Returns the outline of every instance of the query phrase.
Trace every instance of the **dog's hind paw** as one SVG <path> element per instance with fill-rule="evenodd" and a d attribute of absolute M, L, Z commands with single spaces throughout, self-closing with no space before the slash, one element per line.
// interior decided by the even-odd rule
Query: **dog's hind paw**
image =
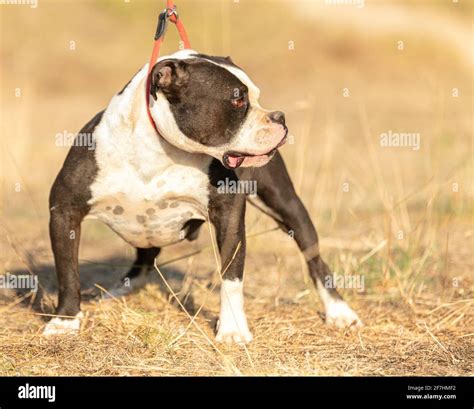
<path fill-rule="evenodd" d="M 42 334 L 45 336 L 64 335 L 78 335 L 80 327 L 83 316 L 82 312 L 80 312 L 73 318 L 67 318 L 55 317 L 50 320 L 46 325 L 44 329 Z"/>
<path fill-rule="evenodd" d="M 131 279 L 127 278 L 122 280 L 110 289 L 107 291 L 102 293 L 102 299 L 106 300 L 110 299 L 123 297 L 128 295 L 133 292 L 145 286 L 147 282 L 147 275 L 143 274 L 139 276 Z"/>
<path fill-rule="evenodd" d="M 123 297 L 131 293 L 134 289 L 129 286 L 122 285 L 112 288 L 106 292 L 103 292 L 101 296 L 103 300 L 107 300 L 117 298 Z"/>

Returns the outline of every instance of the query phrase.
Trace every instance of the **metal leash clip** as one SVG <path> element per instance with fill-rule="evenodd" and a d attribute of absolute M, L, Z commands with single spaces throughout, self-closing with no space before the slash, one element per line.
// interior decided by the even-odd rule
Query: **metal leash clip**
<path fill-rule="evenodd" d="M 167 25 L 169 18 L 174 23 L 176 23 L 178 19 L 178 13 L 175 5 L 173 8 L 171 8 L 167 7 L 163 12 L 159 14 L 158 23 L 154 39 L 157 40 L 164 35 L 165 31 L 166 31 Z"/>

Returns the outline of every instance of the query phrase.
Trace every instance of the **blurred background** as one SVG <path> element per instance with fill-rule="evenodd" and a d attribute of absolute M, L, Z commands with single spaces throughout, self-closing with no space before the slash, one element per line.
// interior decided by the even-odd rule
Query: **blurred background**
<path fill-rule="evenodd" d="M 323 253 L 334 271 L 344 274 L 363 274 L 366 287 L 362 295 L 348 288 L 346 297 L 362 300 L 358 310 L 382 308 L 387 302 L 420 314 L 444 303 L 464 301 L 459 305 L 472 307 L 473 293 L 473 117 L 473 1 L 410 0 L 320 1 L 233 0 L 209 1 L 177 0 L 178 7 L 194 50 L 211 55 L 231 56 L 234 62 L 245 70 L 261 90 L 261 106 L 285 111 L 291 139 L 281 150 L 297 190 L 309 210 L 321 238 Z M 0 264 L 5 271 L 33 270 L 47 264 L 47 276 L 55 282 L 48 233 L 48 192 L 69 148 L 56 145 L 57 135 L 75 133 L 110 100 L 150 57 L 157 17 L 166 2 L 151 0 L 39 0 L 38 7 L 0 5 L 1 163 Z M 277 231 L 254 237 L 249 244 L 247 291 L 273 304 L 277 296 L 317 305 L 297 250 L 285 234 Z M 133 257 L 133 249 L 99 222 L 87 221 L 84 227 L 80 260 L 89 261 L 85 285 L 105 279 L 96 275 L 102 264 L 119 277 Z M 390 132 L 419 134 L 419 146 L 381 146 L 381 135 Z M 203 253 L 190 264 L 188 260 L 177 265 L 183 272 L 209 272 L 213 262 L 212 253 Z M 248 213 L 248 233 L 255 234 L 274 227 L 274 223 L 253 209 Z M 174 27 L 170 27 L 161 55 L 176 51 L 180 45 Z M 463 309 L 451 328 L 473 325 L 472 316 Z M 163 259 L 189 250 L 189 244 L 166 250 Z M 122 266 L 106 265 L 106 258 L 123 257 Z M 209 234 L 201 234 L 197 247 L 209 244 Z M 286 283 L 285 291 L 274 292 L 276 283 Z M 430 372 L 446 370 L 445 363 Z M 454 366 L 452 373 L 465 372 Z M 90 271 L 91 261 L 99 267 Z"/>

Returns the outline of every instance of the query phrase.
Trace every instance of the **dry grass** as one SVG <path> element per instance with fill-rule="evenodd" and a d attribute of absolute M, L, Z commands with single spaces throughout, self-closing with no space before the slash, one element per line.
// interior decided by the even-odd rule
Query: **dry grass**
<path fill-rule="evenodd" d="M 251 297 L 247 304 L 252 329 L 255 335 L 255 341 L 246 349 L 213 344 L 212 319 L 200 315 L 194 328 L 184 313 L 159 292 L 157 286 L 151 285 L 125 301 L 97 302 L 85 304 L 86 318 L 79 338 L 47 339 L 40 336 L 42 321 L 24 309 L 11 309 L 4 321 L 2 348 L 1 373 L 7 375 L 211 375 L 422 375 L 430 374 L 455 375 L 472 373 L 473 347 L 471 334 L 466 332 L 473 319 L 466 317 L 474 301 L 464 300 L 451 304 L 436 305 L 427 299 L 414 308 L 399 301 L 385 302 L 382 297 L 367 297 L 353 303 L 369 324 L 358 334 L 337 332 L 325 327 L 315 312 L 314 302 L 310 299 L 303 300 L 299 297 L 281 299 L 277 307 L 271 298 Z M 205 315 L 215 315 L 217 311 L 217 298 L 213 293 L 206 304 Z M 435 307 L 442 309 L 440 315 L 434 314 Z"/>
<path fill-rule="evenodd" d="M 39 274 L 42 290 L 35 299 L 0 289 L 0 375 L 270 375 L 473 375 L 474 337 L 472 105 L 472 42 L 469 16 L 473 6 L 432 1 L 377 1 L 362 9 L 329 7 L 320 2 L 300 2 L 302 13 L 290 12 L 283 2 L 216 2 L 204 12 L 199 1 L 180 4 L 193 45 L 201 51 L 230 56 L 250 73 L 262 90 L 263 105 L 284 110 L 295 142 L 282 149 L 295 184 L 320 232 L 322 252 L 336 273 L 363 275 L 366 290 L 344 289 L 344 294 L 367 325 L 356 334 L 326 328 L 319 313 L 322 309 L 294 243 L 269 220 L 252 209 L 248 216 L 249 251 L 246 272 L 246 308 L 255 340 L 245 349 L 214 344 L 213 330 L 218 310 L 218 282 L 209 233 L 205 228 L 196 244 L 185 243 L 164 250 L 157 263 L 162 264 L 198 250 L 202 251 L 159 267 L 168 283 L 188 310 L 186 314 L 155 270 L 147 287 L 123 300 L 102 302 L 93 295 L 116 281 L 131 263 L 134 250 L 101 225 L 85 222 L 80 257 L 86 321 L 78 338 L 46 339 L 40 336 L 45 316 L 53 311 L 56 286 L 47 232 L 47 192 L 63 160 L 67 149 L 53 145 L 57 132 L 76 132 L 119 89 L 148 57 L 157 2 L 79 2 L 74 5 L 43 0 L 35 12 L 22 8 L 0 8 L 2 73 L 1 77 L 2 189 L 0 242 L 2 267 L 6 272 Z M 389 130 L 421 133 L 421 149 L 380 147 L 378 135 Z M 175 49 L 174 34 L 170 35 L 164 51 Z M 270 36 L 261 34 L 261 17 L 267 12 L 265 26 Z M 406 44 L 403 53 L 396 48 L 400 39 Z M 68 50 L 70 40 L 76 41 L 77 51 Z M 23 29 L 24 41 L 18 41 L 18 27 Z M 452 87 L 460 90 L 458 98 L 451 97 Z M 16 99 L 14 89 L 22 88 L 22 96 Z M 343 87 L 350 90 L 349 98 L 342 97 Z M 288 51 L 288 41 L 293 41 L 296 49 Z"/>

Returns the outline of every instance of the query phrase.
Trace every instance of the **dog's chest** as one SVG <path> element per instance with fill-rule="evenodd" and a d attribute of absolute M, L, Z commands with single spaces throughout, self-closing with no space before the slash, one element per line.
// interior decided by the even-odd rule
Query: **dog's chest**
<path fill-rule="evenodd" d="M 117 189 L 113 190 L 108 189 L 102 193 L 96 190 L 96 196 L 89 215 L 99 219 L 108 225 L 125 240 L 134 246 L 143 248 L 152 247 L 162 247 L 179 241 L 185 238 L 186 233 L 185 224 L 192 219 L 206 220 L 207 201 L 204 193 L 205 187 L 202 180 L 194 179 L 194 186 L 188 186 L 189 192 L 184 192 L 173 188 L 173 184 L 181 179 L 153 178 L 150 183 L 144 184 L 132 194 Z M 136 184 L 144 183 L 129 175 L 115 175 L 125 184 L 130 183 Z M 199 190 L 203 191 L 201 195 L 197 194 Z M 146 192 L 139 192 L 139 190 L 146 190 Z"/>
<path fill-rule="evenodd" d="M 204 156 L 189 154 L 157 143 L 155 134 L 152 140 L 143 137 L 139 140 L 133 135 L 116 134 L 113 139 L 98 126 L 96 133 L 96 159 L 99 170 L 96 178 L 91 187 L 91 193 L 89 217 L 97 218 L 105 223 L 131 245 L 142 248 L 161 247 L 183 240 L 186 235 L 186 223 L 192 219 L 207 220 L 207 214 L 209 178 L 207 174 L 210 160 Z"/>

